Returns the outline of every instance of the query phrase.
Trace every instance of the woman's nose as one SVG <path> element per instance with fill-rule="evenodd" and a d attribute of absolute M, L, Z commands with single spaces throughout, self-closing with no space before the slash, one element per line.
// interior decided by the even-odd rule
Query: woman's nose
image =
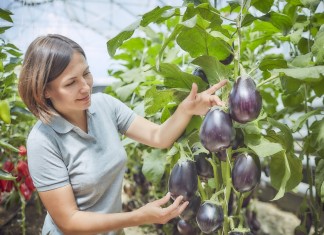
<path fill-rule="evenodd" d="M 86 79 L 82 79 L 81 86 L 81 92 L 83 93 L 90 92 L 88 91 L 92 88 L 90 87 L 91 85 L 90 83 L 89 85 Z"/>

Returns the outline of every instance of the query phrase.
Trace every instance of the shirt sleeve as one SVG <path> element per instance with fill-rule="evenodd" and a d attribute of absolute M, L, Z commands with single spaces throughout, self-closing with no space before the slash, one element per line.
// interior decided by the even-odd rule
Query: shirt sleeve
<path fill-rule="evenodd" d="M 55 140 L 55 134 L 45 133 L 34 127 L 27 140 L 28 167 L 34 184 L 38 191 L 46 191 L 65 186 L 65 185 L 69 184 L 68 172 L 66 167 L 61 157 L 59 149 Z"/>
<path fill-rule="evenodd" d="M 124 134 L 127 130 L 132 122 L 135 118 L 136 115 L 135 112 L 122 102 L 119 100 L 118 99 L 106 94 L 104 94 L 105 100 L 111 105 L 114 115 L 115 121 L 117 125 L 118 131 L 122 134 Z"/>

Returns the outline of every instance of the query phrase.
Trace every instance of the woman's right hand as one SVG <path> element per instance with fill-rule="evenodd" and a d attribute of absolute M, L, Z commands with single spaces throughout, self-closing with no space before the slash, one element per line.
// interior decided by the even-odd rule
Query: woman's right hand
<path fill-rule="evenodd" d="M 170 201 L 171 195 L 169 191 L 163 198 L 153 201 L 138 209 L 137 212 L 140 213 L 140 218 L 144 219 L 140 223 L 147 224 L 153 224 L 151 223 L 163 224 L 167 223 L 170 220 L 180 215 L 185 209 L 189 203 L 188 201 L 184 202 L 182 201 L 183 197 L 184 196 L 178 196 L 174 202 L 170 205 L 166 207 L 161 207 L 166 204 Z"/>

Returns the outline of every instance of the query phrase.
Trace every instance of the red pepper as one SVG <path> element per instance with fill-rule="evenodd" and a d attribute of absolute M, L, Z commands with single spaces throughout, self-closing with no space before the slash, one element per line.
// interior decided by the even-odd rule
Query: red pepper
<path fill-rule="evenodd" d="M 24 197 L 27 202 L 31 197 L 32 193 L 29 189 L 25 183 L 21 183 L 23 184 L 20 184 L 19 188 L 21 193 Z"/>
<path fill-rule="evenodd" d="M 4 180 L 0 180 L 1 187 L 1 191 L 4 192 L 11 192 L 13 188 L 13 181 Z"/>
<path fill-rule="evenodd" d="M 33 183 L 32 178 L 29 176 L 28 175 L 25 179 L 25 183 L 29 189 L 30 191 L 34 191 L 35 187 Z"/>
<path fill-rule="evenodd" d="M 9 174 L 14 168 L 14 164 L 9 160 L 7 160 L 3 165 L 3 170 L 7 171 Z"/>
<path fill-rule="evenodd" d="M 19 176 L 19 173 L 26 177 L 30 175 L 29 174 L 28 165 L 26 161 L 20 160 L 17 165 L 18 174 Z"/>
<path fill-rule="evenodd" d="M 18 152 L 20 156 L 26 156 L 27 154 L 27 150 L 25 146 L 21 145 L 18 149 L 19 149 L 19 152 Z"/>

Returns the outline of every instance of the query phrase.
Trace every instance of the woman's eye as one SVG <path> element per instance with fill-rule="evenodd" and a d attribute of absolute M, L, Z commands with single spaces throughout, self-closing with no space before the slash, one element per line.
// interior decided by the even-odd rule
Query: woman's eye
<path fill-rule="evenodd" d="M 75 81 L 73 81 L 65 85 L 68 86 L 72 86 L 70 85 L 74 84 Z"/>

